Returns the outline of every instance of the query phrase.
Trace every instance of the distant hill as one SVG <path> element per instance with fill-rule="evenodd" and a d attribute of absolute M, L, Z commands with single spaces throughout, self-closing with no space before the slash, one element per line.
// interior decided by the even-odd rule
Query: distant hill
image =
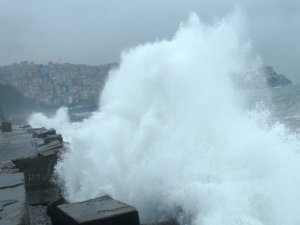
<path fill-rule="evenodd" d="M 288 85 L 292 83 L 290 80 L 283 75 L 282 74 L 278 74 L 273 68 L 272 66 L 264 66 L 263 69 L 263 74 L 265 75 L 266 83 L 268 87 L 272 87 Z"/>
<path fill-rule="evenodd" d="M 96 110 L 99 97 L 110 69 L 118 66 L 118 64 L 110 64 L 99 66 L 92 66 L 69 64 L 57 64 L 49 63 L 45 65 L 23 62 L 24 63 L 0 67 L 0 103 L 2 107 L 7 115 L 27 115 L 34 111 L 52 111 L 63 104 L 72 107 L 82 106 Z M 272 66 L 265 66 L 261 69 L 268 87 L 284 86 L 292 83 L 289 79 L 275 71 Z M 259 84 L 264 86 L 263 81 L 258 81 Z M 249 83 L 245 83 L 243 87 L 248 87 Z M 30 97 L 25 97 L 25 95 Z"/>
<path fill-rule="evenodd" d="M 58 107 L 62 106 L 75 107 L 79 106 L 92 107 L 98 107 L 99 97 L 104 86 L 110 70 L 116 68 L 119 64 L 113 63 L 95 66 L 92 66 L 80 64 L 60 63 L 37 64 L 25 61 L 20 63 L 16 63 L 4 66 L 0 66 L 0 83 L 10 85 L 17 89 L 20 93 L 32 99 L 37 103 L 51 107 Z"/>
<path fill-rule="evenodd" d="M 0 84 L 0 104 L 8 120 L 10 116 L 22 116 L 26 117 L 28 115 L 34 110 L 36 109 L 36 105 L 33 100 L 30 99 L 25 97 L 18 91 L 16 89 L 9 85 L 4 84 Z"/>

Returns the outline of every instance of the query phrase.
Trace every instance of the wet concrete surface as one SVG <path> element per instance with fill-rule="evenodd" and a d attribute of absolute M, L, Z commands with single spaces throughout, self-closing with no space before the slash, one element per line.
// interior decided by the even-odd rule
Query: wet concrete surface
<path fill-rule="evenodd" d="M 0 177 L 0 224 L 19 225 L 28 224 L 28 218 L 26 200 L 24 180 L 24 176 L 23 173 L 13 173 L 11 174 L 1 174 Z"/>
<path fill-rule="evenodd" d="M 11 160 L 11 161 L 21 159 L 32 157 L 34 157 L 38 154 L 32 145 L 31 141 L 32 135 L 28 133 L 24 132 L 24 130 L 22 129 L 14 129 L 13 132 L 0 132 L 0 161 L 4 161 Z"/>
<path fill-rule="evenodd" d="M 54 129 L 48 130 L 44 128 L 40 129 L 34 129 L 17 127 L 13 127 L 12 132 L 0 132 L 0 225 L 72 225 L 76 224 L 119 225 L 140 225 L 138 211 L 133 207 L 111 198 L 110 196 L 104 196 L 86 201 L 74 203 L 68 203 L 61 198 L 60 191 L 53 181 L 53 171 L 60 154 L 64 151 L 64 145 L 61 135 L 57 135 Z M 174 221 L 167 221 L 160 223 L 155 223 L 150 225 L 179 225 Z"/>
<path fill-rule="evenodd" d="M 29 205 L 28 208 L 28 212 L 30 216 L 30 225 L 52 225 L 52 222 L 50 216 L 48 216 L 47 211 L 47 206 L 41 205 L 34 205 L 36 206 Z"/>
<path fill-rule="evenodd" d="M 43 146 L 44 140 L 39 138 L 33 138 L 31 134 L 25 129 L 14 127 L 12 132 L 1 132 L 0 135 L 0 224 L 24 225 L 31 224 L 51 224 L 50 217 L 46 214 L 47 204 L 60 196 L 59 190 L 53 182 L 51 182 L 54 166 L 58 158 L 57 154 L 59 150 L 54 151 L 57 146 L 49 142 L 51 154 L 47 151 L 47 147 Z M 39 154 L 38 147 L 43 147 L 43 153 L 47 153 L 47 156 Z M 48 131 L 43 129 L 40 135 L 45 135 Z M 51 130 L 52 136 L 55 131 Z M 62 149 L 62 145 L 60 142 L 60 149 Z"/>

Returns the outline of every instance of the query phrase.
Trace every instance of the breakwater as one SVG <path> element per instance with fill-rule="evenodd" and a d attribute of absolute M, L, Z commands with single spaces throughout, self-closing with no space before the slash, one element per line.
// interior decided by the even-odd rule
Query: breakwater
<path fill-rule="evenodd" d="M 61 134 L 57 134 L 56 130 L 43 128 L 33 129 L 29 126 L 13 127 L 12 132 L 0 132 L 0 224 L 19 225 L 33 225 L 37 224 L 41 225 L 82 224 L 100 224 L 139 225 L 139 218 L 137 210 L 134 207 L 114 199 L 109 196 L 102 196 L 82 202 L 69 203 L 60 195 L 61 191 L 54 178 L 53 173 L 55 165 L 61 154 L 67 150 L 67 143 L 64 142 Z M 176 222 L 170 221 L 161 224 L 173 224 Z"/>

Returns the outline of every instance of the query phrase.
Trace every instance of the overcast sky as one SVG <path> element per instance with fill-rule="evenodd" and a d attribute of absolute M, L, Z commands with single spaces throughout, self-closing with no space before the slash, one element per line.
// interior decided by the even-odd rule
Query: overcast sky
<path fill-rule="evenodd" d="M 111 62 L 118 62 L 121 51 L 141 43 L 164 38 L 171 38 L 176 31 L 179 23 L 187 18 L 189 12 L 195 12 L 205 21 L 209 21 L 214 17 L 224 16 L 233 10 L 237 6 L 245 12 L 247 19 L 249 35 L 256 52 L 261 56 L 266 64 L 273 65 L 276 71 L 284 74 L 295 82 L 300 83 L 300 0 L 200 0 L 55 0 L 0 0 L 0 64 L 3 65 L 26 60 L 38 63 L 59 62 L 82 63 L 92 65 L 104 64 Z"/>

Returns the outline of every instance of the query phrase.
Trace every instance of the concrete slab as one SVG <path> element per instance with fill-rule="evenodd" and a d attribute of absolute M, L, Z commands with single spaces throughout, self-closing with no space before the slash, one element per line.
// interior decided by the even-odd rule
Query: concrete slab
<path fill-rule="evenodd" d="M 23 185 L 24 185 L 24 177 L 23 173 L 17 173 L 13 174 L 6 174 L 0 175 L 0 190 L 5 189 L 12 187 Z"/>
<path fill-rule="evenodd" d="M 51 219 L 47 213 L 47 207 L 42 205 L 37 205 L 35 206 L 28 206 L 28 211 L 30 223 L 30 225 L 52 225 L 52 223 Z"/>
<path fill-rule="evenodd" d="M 51 142 L 56 141 L 60 141 L 61 144 L 63 144 L 63 139 L 61 134 L 56 134 L 54 135 L 47 135 L 44 140 L 44 143 L 45 145 L 50 143 Z"/>
<path fill-rule="evenodd" d="M 47 144 L 41 146 L 37 148 L 37 150 L 38 154 L 42 155 L 44 152 L 52 150 L 57 150 L 56 153 L 63 147 L 62 143 L 59 140 L 55 140 Z"/>
<path fill-rule="evenodd" d="M 37 156 L 37 152 L 36 151 L 32 145 L 31 140 L 31 135 L 27 133 L 22 129 L 13 129 L 13 131 L 9 133 L 0 133 L 0 161 L 15 160 L 24 158 L 28 158 Z"/>
<path fill-rule="evenodd" d="M 10 225 L 22 225 L 28 224 L 28 217 L 25 196 L 24 176 L 23 173 L 15 173 L 13 174 L 4 174 L 0 175 L 0 224 L 3 225 L 5 224 Z"/>
<path fill-rule="evenodd" d="M 82 202 L 73 203 L 58 205 L 56 213 L 52 217 L 53 224 L 57 225 L 61 224 L 68 225 L 75 225 L 79 224 L 83 225 L 139 225 L 139 218 L 137 210 L 133 207 L 119 201 L 113 199 L 109 196 L 104 196 L 102 197 Z"/>
<path fill-rule="evenodd" d="M 40 138 L 33 138 L 32 141 L 32 145 L 36 148 L 41 146 L 44 145 L 44 139 Z"/>
<path fill-rule="evenodd" d="M 33 129 L 32 136 L 33 137 L 41 138 L 45 139 L 47 135 L 54 135 L 56 134 L 56 130 L 55 129 L 51 129 L 42 128 L 38 129 Z"/>

